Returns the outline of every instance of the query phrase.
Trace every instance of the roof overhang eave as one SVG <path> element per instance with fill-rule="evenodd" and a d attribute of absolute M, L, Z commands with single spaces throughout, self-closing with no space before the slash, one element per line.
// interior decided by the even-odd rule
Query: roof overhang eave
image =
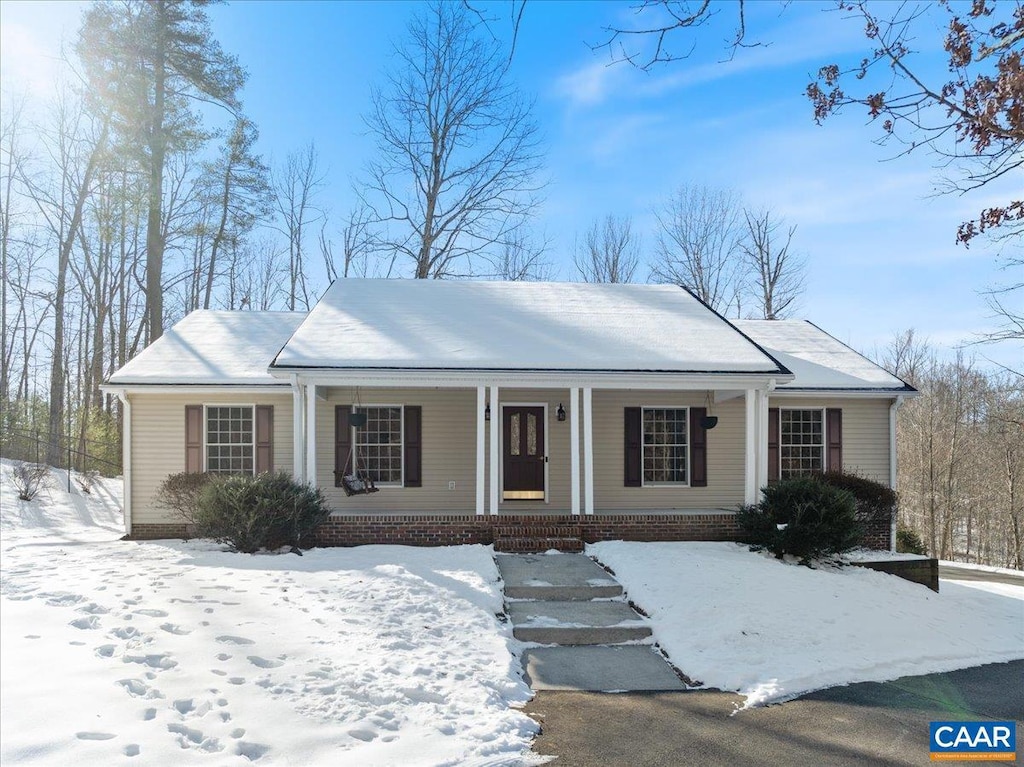
<path fill-rule="evenodd" d="M 479 386 L 526 386 L 540 388 L 560 388 L 578 386 L 591 386 L 597 388 L 682 388 L 702 389 L 729 388 L 740 389 L 769 387 L 793 381 L 794 376 L 787 371 L 773 370 L 751 371 L 699 371 L 557 370 L 438 368 L 339 368 L 291 366 L 277 366 L 269 368 L 270 374 L 283 380 L 298 376 L 303 382 L 317 385 L 406 386 L 474 387 Z"/>

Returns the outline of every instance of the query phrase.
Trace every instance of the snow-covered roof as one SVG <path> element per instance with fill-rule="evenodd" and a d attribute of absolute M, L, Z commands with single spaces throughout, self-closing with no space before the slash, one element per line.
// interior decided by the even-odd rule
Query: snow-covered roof
<path fill-rule="evenodd" d="M 109 385 L 145 384 L 240 385 L 281 385 L 281 381 L 270 376 L 267 366 L 306 316 L 300 312 L 266 312 L 197 310 L 189 314 L 109 378 Z"/>
<path fill-rule="evenodd" d="M 913 391 L 908 385 L 810 322 L 802 320 L 732 320 L 733 324 L 794 373 L 794 380 L 779 387 L 780 389 L 813 390 L 818 389 L 904 391 Z"/>
<path fill-rule="evenodd" d="M 661 285 L 583 284 L 567 283 L 347 279 L 335 281 L 273 362 L 276 368 L 647 371 L 747 373 L 783 373 L 775 361 L 681 287 Z"/>

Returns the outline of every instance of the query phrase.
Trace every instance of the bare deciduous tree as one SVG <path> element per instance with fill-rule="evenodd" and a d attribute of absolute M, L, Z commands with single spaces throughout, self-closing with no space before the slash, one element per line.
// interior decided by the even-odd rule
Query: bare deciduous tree
<path fill-rule="evenodd" d="M 712 189 L 706 186 L 683 185 L 655 212 L 659 225 L 656 249 L 656 259 L 651 268 L 651 281 L 683 285 L 691 290 L 702 300 L 721 314 L 726 314 L 734 307 L 738 312 L 743 273 L 740 244 L 743 237 L 742 208 L 738 195 L 732 191 Z"/>
<path fill-rule="evenodd" d="M 407 40 L 394 51 L 398 66 L 390 73 L 386 86 L 375 90 L 367 123 L 376 140 L 377 157 L 369 164 L 363 186 L 365 198 L 383 228 L 381 245 L 410 263 L 414 278 L 440 278 L 472 274 L 474 259 L 504 246 L 535 208 L 540 184 L 534 179 L 541 163 L 538 135 L 529 104 L 520 97 L 506 76 L 508 63 L 496 41 L 482 34 L 470 10 L 455 3 L 435 2 L 418 13 L 409 26 Z"/>
<path fill-rule="evenodd" d="M 583 243 L 576 242 L 573 260 L 580 278 L 585 282 L 602 283 L 631 283 L 640 264 L 640 237 L 633 232 L 631 217 L 625 216 L 619 217 L 609 214 L 602 219 L 594 222 L 585 234 Z"/>
<path fill-rule="evenodd" d="M 315 145 L 311 142 L 303 150 L 290 154 L 273 175 L 271 183 L 274 203 L 279 219 L 276 228 L 286 237 L 288 250 L 288 280 L 287 303 L 288 309 L 293 311 L 300 307 L 308 310 L 310 306 L 310 290 L 306 277 L 306 238 L 309 227 L 322 218 L 323 214 L 315 205 L 316 195 L 324 185 L 326 174 L 320 169 L 318 155 Z"/>
<path fill-rule="evenodd" d="M 739 246 L 745 258 L 755 304 L 761 317 L 768 320 L 783 319 L 794 307 L 794 303 L 803 291 L 803 260 L 792 251 L 792 240 L 796 230 L 795 224 L 783 230 L 784 223 L 769 208 L 758 211 L 744 210 L 746 232 Z"/>
<path fill-rule="evenodd" d="M 502 245 L 497 258 L 492 261 L 495 276 L 501 279 L 511 281 L 541 281 L 550 279 L 550 264 L 543 258 L 550 244 L 546 239 L 540 242 L 533 241 L 519 231 L 507 240 Z"/>

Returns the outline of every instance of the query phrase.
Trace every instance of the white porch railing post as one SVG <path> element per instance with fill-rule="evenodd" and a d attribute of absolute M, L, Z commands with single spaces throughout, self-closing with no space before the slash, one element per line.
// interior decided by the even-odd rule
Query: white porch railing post
<path fill-rule="evenodd" d="M 744 503 L 752 504 L 757 502 L 757 460 L 756 397 L 754 389 L 745 389 L 745 494 Z"/>
<path fill-rule="evenodd" d="M 316 389 L 315 384 L 307 384 L 305 392 L 306 403 L 306 445 L 305 478 L 307 483 L 313 486 L 317 486 L 316 432 Z"/>
<path fill-rule="evenodd" d="M 584 510 L 587 515 L 594 515 L 594 478 L 593 445 L 593 422 L 592 387 L 583 387 L 583 444 L 584 456 Z"/>
<path fill-rule="evenodd" d="M 304 427 L 305 413 L 303 394 L 303 385 L 298 382 L 298 377 L 293 375 L 292 380 L 293 406 L 292 410 L 293 432 L 293 475 L 296 481 L 301 483 L 305 481 L 304 461 L 305 455 L 305 431 Z"/>
<path fill-rule="evenodd" d="M 499 397 L 499 386 L 491 385 L 490 390 L 491 419 L 490 438 L 490 457 L 489 510 L 491 515 L 497 515 L 499 511 L 499 469 L 501 458 L 499 439 L 499 434 L 502 415 Z"/>
<path fill-rule="evenodd" d="M 580 484 L 581 480 L 580 441 L 580 421 L 579 414 L 580 392 L 579 387 L 570 387 L 569 410 L 570 442 L 571 486 L 571 514 L 578 516 L 581 512 L 581 497 Z"/>
<path fill-rule="evenodd" d="M 486 386 L 477 386 L 476 429 L 476 476 L 475 499 L 475 511 L 477 515 L 485 515 L 485 482 L 486 478 L 485 427 L 486 393 Z"/>

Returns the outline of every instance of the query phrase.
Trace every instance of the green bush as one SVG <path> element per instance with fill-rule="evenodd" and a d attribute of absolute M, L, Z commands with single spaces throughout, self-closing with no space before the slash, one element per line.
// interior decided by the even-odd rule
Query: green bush
<path fill-rule="evenodd" d="M 853 495 L 856 503 L 857 519 L 865 527 L 877 524 L 890 525 L 896 512 L 898 501 L 897 493 L 888 486 L 870 479 L 854 474 L 835 471 L 828 471 L 815 477 L 832 486 L 846 491 Z"/>
<path fill-rule="evenodd" d="M 785 554 L 798 557 L 803 564 L 827 555 L 845 552 L 858 544 L 862 529 L 857 517 L 855 498 L 851 493 L 811 477 L 784 480 L 766 487 L 760 504 L 739 508 L 738 521 L 744 538 L 758 549 L 767 549 L 781 559 Z"/>
<path fill-rule="evenodd" d="M 243 475 L 212 479 L 200 494 L 195 521 L 197 535 L 229 544 L 236 551 L 250 553 L 263 549 L 273 550 L 285 546 L 307 548 L 312 545 L 314 530 L 329 517 L 330 511 L 320 490 L 311 486 L 297 483 L 286 473 L 266 473 L 253 476 Z"/>
<path fill-rule="evenodd" d="M 190 526 L 194 525 L 200 497 L 204 489 L 210 482 L 214 475 L 207 473 L 195 473 L 184 472 L 169 475 L 160 485 L 155 500 L 156 504 L 172 511 L 181 521 Z"/>
<path fill-rule="evenodd" d="M 927 547 L 917 532 L 910 528 L 902 524 L 898 524 L 896 536 L 896 548 L 897 552 L 921 555 L 927 555 Z"/>

